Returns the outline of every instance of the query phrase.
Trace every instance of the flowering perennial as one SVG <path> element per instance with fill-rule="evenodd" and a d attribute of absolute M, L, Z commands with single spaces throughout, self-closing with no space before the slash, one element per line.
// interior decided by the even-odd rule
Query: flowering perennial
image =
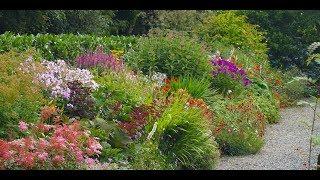
<path fill-rule="evenodd" d="M 236 66 L 235 64 L 228 60 L 223 59 L 220 57 L 215 57 L 211 62 L 214 67 L 216 68 L 212 73 L 213 76 L 217 76 L 221 74 L 224 74 L 236 80 L 241 80 L 244 86 L 247 86 L 251 84 L 251 82 L 247 76 L 245 70 Z"/>
<path fill-rule="evenodd" d="M 69 99 L 71 92 L 71 91 L 68 87 L 68 83 L 70 82 L 77 81 L 81 83 L 84 87 L 89 87 L 93 89 L 97 89 L 98 85 L 93 79 L 93 75 L 91 74 L 89 70 L 76 68 L 69 68 L 66 63 L 62 60 L 58 60 L 55 64 L 55 62 L 43 61 L 42 65 L 43 64 L 46 68 L 46 71 L 44 73 L 40 73 L 38 76 L 39 81 L 43 83 L 49 90 L 51 92 L 51 96 L 55 98 L 57 97 L 61 97 L 65 99 Z"/>
<path fill-rule="evenodd" d="M 104 53 L 102 49 L 98 49 L 97 51 L 82 55 L 76 58 L 76 61 L 79 67 L 82 68 L 87 68 L 100 66 L 105 68 L 109 68 L 115 70 L 120 69 L 122 68 L 124 64 L 122 60 L 117 59 L 113 54 L 108 54 Z"/>
<path fill-rule="evenodd" d="M 102 147 L 96 138 L 92 137 L 86 132 L 82 130 L 78 121 L 77 121 L 69 125 L 64 124 L 62 125 L 48 125 L 42 124 L 30 126 L 31 135 L 23 138 L 10 141 L 0 140 L 0 169 L 51 169 L 72 168 L 70 167 L 77 168 L 89 167 L 99 162 L 92 158 L 101 154 Z M 28 124 L 24 122 L 20 122 L 20 129 L 25 132 Z M 44 134 L 40 138 L 39 134 Z"/>

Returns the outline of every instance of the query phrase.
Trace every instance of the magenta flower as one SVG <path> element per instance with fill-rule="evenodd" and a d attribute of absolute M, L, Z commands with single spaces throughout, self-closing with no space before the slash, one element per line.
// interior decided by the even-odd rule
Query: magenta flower
<path fill-rule="evenodd" d="M 244 69 L 238 67 L 232 62 L 228 60 L 223 59 L 220 57 L 215 57 L 211 62 L 214 67 L 216 68 L 212 73 L 212 74 L 214 77 L 220 75 L 220 74 L 224 74 L 231 77 L 232 79 L 236 80 L 240 80 L 244 86 L 247 86 L 251 84 L 251 82 L 249 78 L 248 78 Z"/>
<path fill-rule="evenodd" d="M 119 60 L 112 55 L 113 54 L 108 54 L 104 53 L 102 49 L 98 49 L 97 51 L 85 54 L 80 56 L 76 58 L 76 61 L 79 67 L 82 68 L 88 68 L 95 67 L 99 66 L 104 68 L 108 68 L 114 70 L 122 69 L 124 64 L 122 60 Z"/>

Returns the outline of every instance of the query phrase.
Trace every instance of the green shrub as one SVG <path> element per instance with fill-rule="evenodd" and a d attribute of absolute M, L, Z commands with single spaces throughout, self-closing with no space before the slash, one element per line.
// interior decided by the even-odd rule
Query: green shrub
<path fill-rule="evenodd" d="M 126 36 L 118 36 L 102 37 L 91 35 L 77 35 L 69 34 L 55 35 L 49 34 L 27 35 L 15 35 L 9 32 L 0 35 L 0 53 L 15 49 L 19 51 L 24 51 L 31 48 L 35 48 L 46 60 L 51 60 L 62 59 L 74 64 L 73 60 L 78 56 L 85 53 L 87 51 L 91 51 L 95 50 L 97 46 L 102 45 L 105 51 L 116 50 L 127 50 L 135 43 L 137 38 L 132 36 L 124 37 Z"/>
<path fill-rule="evenodd" d="M 194 29 L 195 34 L 197 34 L 201 40 L 207 43 L 210 47 L 214 47 L 217 41 L 223 44 L 231 45 L 242 50 L 247 51 L 253 51 L 251 52 L 260 56 L 265 54 L 267 51 L 267 47 L 264 41 L 264 33 L 257 30 L 257 26 L 248 23 L 246 16 L 242 15 L 238 15 L 236 11 L 223 11 L 215 15 L 209 16 L 204 19 L 202 24 Z"/>
<path fill-rule="evenodd" d="M 293 66 L 298 65 L 301 69 L 305 64 L 305 60 L 307 57 L 307 47 L 314 41 L 314 37 L 318 37 L 320 31 L 320 27 L 318 21 L 320 15 L 320 11 L 310 10 L 266 10 L 260 11 L 245 10 L 240 12 L 247 16 L 250 23 L 256 24 L 260 26 L 262 30 L 267 32 L 266 37 L 268 46 L 270 50 L 268 54 L 272 65 L 274 67 L 286 69 Z M 313 71 L 308 67 L 310 75 L 319 76 L 318 71 Z"/>
<path fill-rule="evenodd" d="M 245 88 L 242 83 L 237 80 L 232 79 L 230 76 L 223 74 L 221 74 L 213 78 L 212 79 L 212 87 L 219 92 L 225 95 L 231 94 L 235 96 L 237 96 L 241 94 L 245 89 Z"/>
<path fill-rule="evenodd" d="M 134 107 L 141 105 L 147 105 L 151 103 L 153 99 L 153 89 L 155 84 L 150 83 L 146 77 L 140 74 L 134 74 L 131 70 L 126 69 L 119 71 L 105 71 L 103 75 L 95 77 L 95 80 L 100 86 L 98 90 L 94 92 L 94 96 L 96 100 L 96 104 L 100 113 L 101 117 L 106 120 L 113 120 L 111 119 L 120 120 L 124 120 L 128 119 L 129 114 Z"/>
<path fill-rule="evenodd" d="M 214 169 L 218 161 L 219 153 L 216 142 L 215 141 L 210 130 L 210 121 L 203 115 L 201 110 L 197 108 L 186 108 L 186 104 L 189 96 L 184 90 L 178 90 L 171 98 L 171 103 L 164 111 L 161 117 L 157 121 L 157 128 L 152 140 L 159 142 L 159 151 L 165 156 L 168 163 L 172 164 L 179 169 Z M 149 126 L 149 133 L 151 129 Z"/>
<path fill-rule="evenodd" d="M 253 93 L 254 104 L 256 105 L 265 116 L 267 122 L 271 124 L 273 123 L 277 123 L 280 119 L 280 104 L 277 100 L 275 96 L 269 88 L 265 89 L 260 88 L 262 87 L 253 86 L 249 91 L 249 93 Z"/>
<path fill-rule="evenodd" d="M 213 119 L 214 129 L 214 134 L 219 145 L 219 146 L 223 153 L 231 155 L 238 155 L 253 154 L 258 152 L 262 147 L 264 143 L 264 139 L 263 139 L 265 124 L 265 119 L 264 115 L 254 103 L 254 99 L 250 96 L 248 94 L 246 98 L 242 97 L 234 98 L 230 99 L 220 96 L 216 96 L 216 100 L 215 105 L 212 106 L 215 115 Z"/>
<path fill-rule="evenodd" d="M 188 10 L 157 10 L 159 11 L 155 11 L 155 19 L 153 23 L 153 27 L 163 29 L 167 29 L 179 31 L 191 32 L 193 28 L 200 24 L 204 17 L 214 13 L 213 11 L 208 11 Z"/>
<path fill-rule="evenodd" d="M 136 70 L 140 70 L 146 74 L 152 73 L 153 71 L 167 74 L 167 76 L 188 76 L 201 77 L 209 73 L 210 70 L 209 63 L 208 53 L 204 50 L 202 46 L 194 40 L 190 38 L 182 36 L 176 36 L 172 37 L 168 36 L 166 37 L 156 37 L 142 38 L 132 50 L 125 54 L 124 58 L 127 63 Z"/>
<path fill-rule="evenodd" d="M 132 156 L 133 160 L 130 163 L 132 168 L 138 170 L 171 170 L 174 168 L 172 164 L 168 163 L 165 156 L 161 154 L 158 148 L 158 144 L 155 142 L 149 141 L 145 141 L 143 142 L 138 144 L 131 150 L 133 151 Z"/>
<path fill-rule="evenodd" d="M 10 51 L 10 52 L 0 55 L 0 104 L 1 102 L 0 111 L 0 137 L 4 137 L 9 136 L 11 130 L 16 130 L 16 125 L 20 121 L 31 122 L 35 122 L 40 119 L 38 114 L 42 105 L 46 102 L 41 92 L 41 88 L 33 83 L 33 77 L 31 74 L 22 72 L 20 63 L 24 62 L 31 54 L 30 52 L 20 54 L 15 52 Z"/>

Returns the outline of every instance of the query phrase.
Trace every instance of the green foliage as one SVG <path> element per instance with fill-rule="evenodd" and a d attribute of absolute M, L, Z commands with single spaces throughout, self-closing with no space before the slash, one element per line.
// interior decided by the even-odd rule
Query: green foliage
<path fill-rule="evenodd" d="M 145 104 L 149 104 L 152 102 L 153 94 L 153 85 L 149 82 L 147 78 L 140 74 L 135 74 L 129 70 L 125 69 L 117 72 L 111 71 L 105 71 L 103 75 L 99 76 L 96 76 L 96 81 L 100 86 L 98 90 L 94 92 L 93 96 L 94 96 L 96 100 L 96 104 L 99 109 L 100 114 L 103 119 L 109 120 L 113 119 L 120 120 L 124 120 L 128 119 L 129 114 L 132 110 L 132 108 L 141 105 Z"/>
<path fill-rule="evenodd" d="M 204 11 L 194 10 L 158 10 L 156 11 L 155 12 L 155 19 L 153 24 L 153 28 L 168 29 L 172 30 L 179 31 L 191 32 L 193 28 L 199 25 L 205 17 L 209 15 L 215 13 L 212 11 L 207 11 L 209 10 Z"/>
<path fill-rule="evenodd" d="M 260 110 L 264 115 L 266 119 L 267 122 L 271 124 L 276 123 L 280 120 L 280 105 L 279 103 L 274 96 L 272 92 L 268 89 L 262 89 L 257 87 L 249 89 L 251 90 L 254 95 L 254 103 Z"/>
<path fill-rule="evenodd" d="M 5 137 L 9 135 L 10 131 L 15 131 L 15 127 L 18 122 L 22 120 L 26 122 L 36 122 L 39 118 L 38 114 L 42 105 L 46 102 L 41 92 L 41 88 L 33 83 L 33 77 L 30 73 L 25 73 L 20 69 L 21 67 L 20 63 L 26 60 L 32 54 L 28 52 L 20 54 L 15 52 L 10 51 L 10 52 L 0 55 L 0 104 L 1 102 L 0 111 L 0 137 Z"/>
<path fill-rule="evenodd" d="M 282 74 L 281 78 L 284 82 L 282 86 L 278 87 L 277 90 L 284 98 L 283 103 L 287 104 L 289 106 L 295 105 L 298 101 L 305 98 L 309 96 L 310 92 L 315 88 L 309 85 L 312 84 L 306 79 L 299 79 L 299 80 L 295 77 L 300 77 L 304 76 L 299 69 L 295 68 L 291 68 Z"/>
<path fill-rule="evenodd" d="M 242 83 L 237 80 L 232 79 L 230 76 L 223 74 L 221 74 L 213 78 L 212 79 L 211 84 L 212 82 L 212 87 L 219 92 L 225 95 L 232 94 L 236 96 L 240 95 L 245 89 L 245 88 Z"/>
<path fill-rule="evenodd" d="M 187 100 L 189 96 L 183 90 L 179 90 L 173 97 L 171 105 L 165 109 L 161 117 L 157 121 L 157 128 L 153 138 L 153 140 L 159 142 L 159 149 L 165 156 L 168 162 L 178 169 L 212 169 L 216 166 L 219 155 L 216 142 L 210 131 L 210 124 L 199 109 L 195 108 L 185 108 Z"/>
<path fill-rule="evenodd" d="M 27 35 L 15 35 L 9 32 L 0 35 L 0 53 L 8 51 L 14 49 L 20 51 L 24 51 L 31 48 L 35 48 L 46 60 L 51 60 L 62 59 L 74 64 L 73 60 L 78 56 L 88 51 L 92 51 L 96 49 L 99 45 L 103 46 L 105 51 L 116 50 L 127 50 L 135 43 L 137 38 L 130 36 L 126 37 L 122 36 L 118 36 L 102 37 L 91 35 L 77 35 L 69 34 L 55 35 L 49 34 Z"/>
<path fill-rule="evenodd" d="M 203 41 L 207 43 L 210 47 L 214 47 L 213 44 L 217 41 L 223 44 L 231 45 L 242 50 L 249 51 L 258 55 L 265 54 L 267 51 L 267 47 L 264 41 L 264 33 L 259 31 L 255 25 L 250 24 L 247 20 L 246 16 L 238 15 L 236 11 L 223 11 L 215 15 L 209 16 L 203 20 L 202 24 L 194 29 L 194 31 L 199 37 Z"/>
<path fill-rule="evenodd" d="M 307 57 L 307 48 L 313 41 L 314 43 L 314 38 L 319 36 L 320 30 L 320 25 L 318 22 L 320 15 L 319 11 L 309 10 L 275 10 L 253 11 L 246 10 L 241 12 L 249 17 L 248 18 L 251 23 L 258 24 L 263 30 L 267 32 L 266 38 L 267 40 L 268 46 L 270 49 L 269 53 L 269 57 L 273 67 L 280 67 L 286 69 L 292 66 L 297 66 L 301 68 L 306 72 L 314 78 L 320 75 L 316 72 L 320 72 L 312 68 L 319 67 L 315 65 L 309 67 L 305 70 L 305 60 Z"/>
<path fill-rule="evenodd" d="M 169 76 L 188 76 L 201 77 L 209 73 L 210 70 L 209 63 L 208 53 L 204 50 L 202 46 L 194 40 L 190 38 L 182 36 L 177 36 L 171 37 L 156 37 L 142 38 L 133 49 L 126 53 L 124 57 L 126 62 L 135 69 L 140 70 L 144 73 L 148 74 L 152 72 L 159 72 L 167 74 Z"/>
<path fill-rule="evenodd" d="M 193 98 L 202 99 L 206 101 L 206 102 L 210 104 L 211 102 L 211 98 L 216 92 L 211 88 L 211 84 L 210 80 L 206 78 L 198 79 L 191 77 L 181 77 L 175 82 L 176 81 L 171 81 L 171 90 L 176 91 L 179 89 L 183 89 L 187 91 Z"/>
<path fill-rule="evenodd" d="M 260 110 L 254 103 L 253 98 L 249 95 L 244 95 L 248 98 L 241 97 L 229 99 L 221 96 L 216 96 L 215 106 L 212 106 L 215 115 L 213 123 L 214 125 L 214 134 L 221 150 L 226 154 L 233 155 L 238 155 L 253 154 L 258 152 L 262 147 L 264 143 L 263 137 L 265 125 L 265 118 L 263 114 Z"/>
<path fill-rule="evenodd" d="M 110 32 L 110 28 L 112 25 L 112 18 L 115 12 L 108 10 L 5 10 L 0 12 L 0 33 L 4 33 L 6 31 L 12 31 L 16 33 L 28 34 L 47 33 L 59 34 L 64 33 L 96 34 L 97 35 L 108 35 Z"/>
<path fill-rule="evenodd" d="M 169 163 L 167 163 L 165 156 L 161 154 L 158 148 L 158 144 L 155 142 L 150 141 L 146 141 L 136 145 L 134 146 L 136 147 L 132 148 L 133 153 L 132 157 L 133 159 L 131 163 L 130 163 L 133 169 L 140 170 L 171 170 L 175 168 Z"/>

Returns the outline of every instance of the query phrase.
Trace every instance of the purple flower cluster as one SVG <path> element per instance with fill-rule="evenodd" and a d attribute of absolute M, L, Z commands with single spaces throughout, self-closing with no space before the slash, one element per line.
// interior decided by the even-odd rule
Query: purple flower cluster
<path fill-rule="evenodd" d="M 213 76 L 216 76 L 220 74 L 224 74 L 229 76 L 233 79 L 237 80 L 241 80 L 244 86 L 247 86 L 251 84 L 251 82 L 247 76 L 245 70 L 236 66 L 234 63 L 228 60 L 223 59 L 220 57 L 215 57 L 211 62 L 214 67 L 216 67 L 216 68 L 212 73 Z"/>
<path fill-rule="evenodd" d="M 111 54 L 108 54 L 104 53 L 102 49 L 98 49 L 97 51 L 82 55 L 76 58 L 76 60 L 78 67 L 83 68 L 88 68 L 93 67 L 100 66 L 104 68 L 107 68 L 115 70 L 120 69 L 122 68 L 124 64 L 123 61 L 116 58 Z"/>
<path fill-rule="evenodd" d="M 59 60 L 56 62 L 43 61 L 42 64 L 46 68 L 44 72 L 39 74 L 38 74 L 37 78 L 40 82 L 44 84 L 47 89 L 51 92 L 51 96 L 55 98 L 57 97 L 61 97 L 67 99 L 69 99 L 71 91 L 68 86 L 69 81 L 70 82 L 77 81 L 81 83 L 84 87 L 89 87 L 93 89 L 97 89 L 98 85 L 94 80 L 93 82 L 93 76 L 87 69 L 69 68 L 67 65 L 64 60 Z"/>

